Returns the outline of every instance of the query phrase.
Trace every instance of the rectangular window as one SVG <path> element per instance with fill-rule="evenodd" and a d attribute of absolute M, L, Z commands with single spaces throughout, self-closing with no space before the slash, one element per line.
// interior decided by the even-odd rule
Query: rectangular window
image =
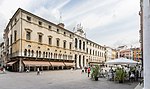
<path fill-rule="evenodd" d="M 49 37 L 48 39 L 49 43 L 50 46 L 52 43 L 52 38 Z"/>
<path fill-rule="evenodd" d="M 42 35 L 39 35 L 39 42 L 42 43 Z"/>
<path fill-rule="evenodd" d="M 31 32 L 28 32 L 27 30 L 26 35 L 26 40 L 30 40 L 31 38 Z"/>
<path fill-rule="evenodd" d="M 72 49 L 72 43 L 70 41 L 69 49 Z"/>
<path fill-rule="evenodd" d="M 14 31 L 14 41 L 18 40 L 17 39 L 17 31 Z"/>
<path fill-rule="evenodd" d="M 12 35 L 10 35 L 10 43 L 12 46 Z"/>

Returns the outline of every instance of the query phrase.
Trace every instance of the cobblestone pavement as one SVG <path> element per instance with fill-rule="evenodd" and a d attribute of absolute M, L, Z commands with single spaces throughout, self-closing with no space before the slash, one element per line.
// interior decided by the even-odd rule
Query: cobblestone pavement
<path fill-rule="evenodd" d="M 88 78 L 86 73 L 82 73 L 81 75 L 81 70 L 77 70 L 73 71 L 69 70 L 62 70 L 58 71 L 58 70 L 56 71 L 45 71 L 40 74 L 41 75 L 36 75 L 36 72 L 24 73 L 20 73 L 8 72 L 5 74 L 0 73 L 0 89 L 134 89 L 138 83 L 139 82 L 130 83 L 126 83 L 120 84 L 112 81 L 108 81 L 104 78 L 99 78 L 99 81 L 94 81 L 89 78 Z"/>

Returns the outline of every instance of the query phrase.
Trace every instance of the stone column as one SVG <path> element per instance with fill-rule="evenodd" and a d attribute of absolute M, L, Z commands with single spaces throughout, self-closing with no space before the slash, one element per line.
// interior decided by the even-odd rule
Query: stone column
<path fill-rule="evenodd" d="M 143 0 L 143 13 L 144 11 L 143 15 L 144 21 L 143 20 L 144 24 L 143 22 L 144 27 L 143 32 L 143 52 L 144 54 L 143 55 L 144 59 L 143 57 L 144 61 L 144 89 L 150 89 L 150 83 L 149 85 L 150 77 L 150 0 Z"/>
<path fill-rule="evenodd" d="M 19 61 L 19 72 L 22 72 L 22 58 L 20 58 Z"/>

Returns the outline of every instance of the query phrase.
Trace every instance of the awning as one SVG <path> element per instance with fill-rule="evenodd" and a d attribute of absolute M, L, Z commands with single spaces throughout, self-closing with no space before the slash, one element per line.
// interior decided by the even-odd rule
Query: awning
<path fill-rule="evenodd" d="M 76 64 L 68 62 L 64 62 L 65 65 L 68 66 L 74 66 Z"/>
<path fill-rule="evenodd" d="M 63 62 L 50 62 L 52 66 L 65 66 Z"/>
<path fill-rule="evenodd" d="M 43 61 L 24 61 L 22 62 L 26 65 L 24 66 L 51 66 L 49 62 Z"/>
<path fill-rule="evenodd" d="M 13 66 L 12 65 L 17 61 L 15 61 L 7 63 L 7 65 Z"/>

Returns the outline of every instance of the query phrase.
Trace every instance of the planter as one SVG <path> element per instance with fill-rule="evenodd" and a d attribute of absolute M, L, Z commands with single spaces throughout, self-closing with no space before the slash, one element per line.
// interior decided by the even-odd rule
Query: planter
<path fill-rule="evenodd" d="M 98 81 L 98 77 L 95 77 L 95 81 Z"/>
<path fill-rule="evenodd" d="M 119 83 L 123 83 L 122 79 L 121 81 L 120 79 Z"/>

